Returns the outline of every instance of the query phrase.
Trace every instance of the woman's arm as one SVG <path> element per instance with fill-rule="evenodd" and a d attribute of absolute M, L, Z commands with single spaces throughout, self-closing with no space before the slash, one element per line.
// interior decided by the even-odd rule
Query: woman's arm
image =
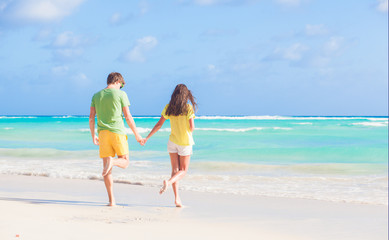
<path fill-rule="evenodd" d="M 189 122 L 190 131 L 193 132 L 195 128 L 194 119 L 195 118 L 191 118 L 190 117 Z"/>
<path fill-rule="evenodd" d="M 146 143 L 148 139 L 162 127 L 166 119 L 162 116 L 161 116 L 159 120 L 148 135 L 145 140 Z"/>

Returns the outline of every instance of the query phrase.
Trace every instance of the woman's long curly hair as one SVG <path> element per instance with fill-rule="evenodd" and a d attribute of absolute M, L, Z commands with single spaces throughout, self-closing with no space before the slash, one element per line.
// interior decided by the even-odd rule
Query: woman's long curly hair
<path fill-rule="evenodd" d="M 184 84 L 178 84 L 172 93 L 168 108 L 166 110 L 166 115 L 171 116 L 177 116 L 188 113 L 189 108 L 188 110 L 187 104 L 189 100 L 192 104 L 193 110 L 196 111 L 197 107 L 196 101 L 191 92 Z"/>

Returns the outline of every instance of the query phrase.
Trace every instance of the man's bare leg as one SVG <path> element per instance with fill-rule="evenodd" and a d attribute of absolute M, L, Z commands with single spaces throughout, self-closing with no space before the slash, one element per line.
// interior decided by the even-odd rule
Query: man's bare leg
<path fill-rule="evenodd" d="M 107 158 L 103 158 L 103 169 L 102 176 L 104 177 L 112 170 L 113 164 L 114 162 L 112 157 L 105 157 Z"/>
<path fill-rule="evenodd" d="M 103 164 L 104 168 L 103 173 L 103 175 L 106 170 L 106 174 L 102 176 L 104 176 L 104 181 L 107 191 L 109 199 L 109 203 L 108 206 L 114 206 L 116 205 L 113 193 L 113 187 L 112 168 L 113 166 L 117 166 L 123 168 L 127 168 L 129 164 L 129 157 L 127 153 L 127 155 L 123 155 L 119 156 L 118 157 L 117 159 L 113 159 L 112 157 L 103 158 Z"/>
<path fill-rule="evenodd" d="M 108 206 L 114 206 L 116 205 L 115 200 L 113 194 L 113 183 L 112 172 L 112 168 L 105 177 L 104 175 L 104 181 L 106 188 L 109 199 L 109 203 Z"/>
<path fill-rule="evenodd" d="M 125 169 L 128 167 L 129 163 L 129 155 L 127 154 L 125 155 L 121 155 L 117 157 L 119 158 L 115 159 L 114 160 L 114 166 L 115 166 Z"/>
<path fill-rule="evenodd" d="M 117 166 L 124 169 L 128 167 L 129 163 L 129 156 L 128 154 L 126 155 L 117 156 L 119 157 L 116 159 L 111 157 L 103 158 L 104 164 L 104 166 L 102 174 L 104 176 L 106 176 L 113 166 Z"/>

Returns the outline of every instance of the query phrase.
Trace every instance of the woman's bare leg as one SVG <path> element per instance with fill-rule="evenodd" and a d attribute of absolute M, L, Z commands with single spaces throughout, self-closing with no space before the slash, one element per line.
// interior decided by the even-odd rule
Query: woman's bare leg
<path fill-rule="evenodd" d="M 172 170 L 171 176 L 172 178 L 175 174 L 175 173 L 179 171 L 179 157 L 177 153 L 169 153 L 170 157 Z M 167 189 L 168 185 L 167 184 L 167 180 L 165 180 L 164 179 L 162 188 L 160 190 L 160 194 L 164 193 Z M 176 190 L 173 186 L 173 190 L 176 195 Z"/>
<path fill-rule="evenodd" d="M 172 169 L 172 173 L 171 177 L 168 181 L 164 180 L 164 185 L 159 193 L 163 193 L 170 184 L 172 185 L 175 196 L 175 203 L 177 207 L 181 207 L 182 206 L 180 196 L 179 198 L 178 189 L 178 181 L 182 179 L 186 174 L 189 166 L 190 159 L 190 155 L 186 156 L 180 156 L 179 157 L 177 153 L 168 153 L 170 154 Z"/>
<path fill-rule="evenodd" d="M 186 174 L 189 167 L 190 157 L 190 155 L 186 156 L 179 156 L 178 161 L 179 159 L 179 171 L 174 174 L 167 182 L 168 185 L 175 183 L 183 178 Z"/>
<path fill-rule="evenodd" d="M 179 171 L 180 167 L 180 160 L 179 162 L 180 156 L 176 153 L 172 153 L 170 154 L 172 170 L 171 177 L 172 177 Z M 181 201 L 178 192 L 178 182 L 174 182 L 176 183 L 172 183 L 172 186 L 175 197 L 175 203 L 177 207 L 181 207 Z"/>

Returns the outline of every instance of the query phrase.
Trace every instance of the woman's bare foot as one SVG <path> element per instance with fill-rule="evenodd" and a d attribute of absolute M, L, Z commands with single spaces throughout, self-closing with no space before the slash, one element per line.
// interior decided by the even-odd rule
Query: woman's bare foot
<path fill-rule="evenodd" d="M 176 199 L 175 202 L 176 207 L 182 207 L 182 204 L 180 199 Z"/>
<path fill-rule="evenodd" d="M 161 188 L 159 193 L 161 194 L 165 192 L 166 191 L 168 186 L 168 183 L 165 179 L 163 182 L 163 186 Z"/>
<path fill-rule="evenodd" d="M 107 206 L 113 207 L 117 205 L 116 204 L 115 202 L 110 202 Z"/>
<path fill-rule="evenodd" d="M 113 159 L 114 158 L 110 157 L 109 158 L 104 166 L 104 168 L 102 174 L 103 177 L 107 175 L 109 173 L 113 166 Z"/>

